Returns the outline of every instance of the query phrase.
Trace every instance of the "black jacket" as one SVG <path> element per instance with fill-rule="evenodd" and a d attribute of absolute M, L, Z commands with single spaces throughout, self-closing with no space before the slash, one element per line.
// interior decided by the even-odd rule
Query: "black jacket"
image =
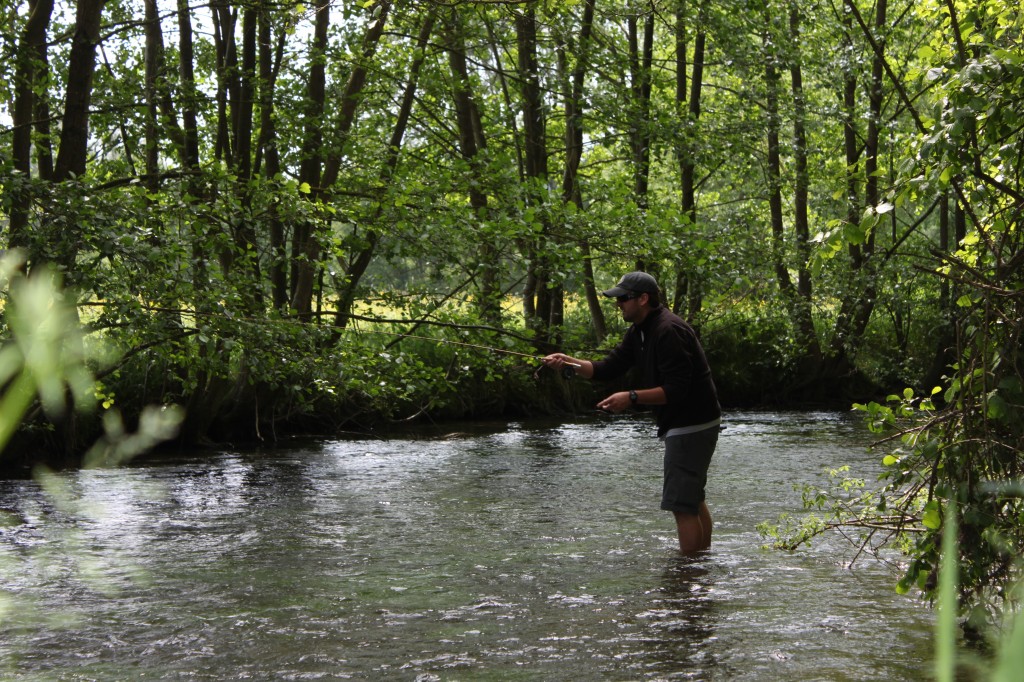
<path fill-rule="evenodd" d="M 634 324 L 627 330 L 622 341 L 603 360 L 594 362 L 594 380 L 607 380 L 621 376 L 634 367 L 637 371 L 637 389 L 663 387 L 667 401 L 665 405 L 651 407 L 657 418 L 658 435 L 663 436 L 669 429 L 706 423 L 719 418 L 721 413 L 717 392 L 704 351 L 692 327 L 663 306 L 650 311 L 640 326 Z"/>

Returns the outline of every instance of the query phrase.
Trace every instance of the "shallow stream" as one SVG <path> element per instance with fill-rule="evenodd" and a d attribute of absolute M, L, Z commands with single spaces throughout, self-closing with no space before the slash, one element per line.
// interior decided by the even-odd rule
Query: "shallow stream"
<path fill-rule="evenodd" d="M 383 438 L 337 439 L 146 461 L 123 469 L 63 473 L 42 487 L 36 481 L 0 481 L 0 678 L 23 680 L 229 679 L 560 680 L 919 680 L 930 675 L 932 612 L 915 598 L 895 595 L 892 571 L 868 558 L 847 569 L 852 550 L 836 536 L 794 554 L 764 549 L 755 525 L 801 508 L 796 483 L 826 484 L 826 469 L 850 463 L 852 473 L 874 479 L 881 453 L 867 452 L 870 437 L 857 417 L 831 413 L 740 413 L 728 413 L 709 477 L 708 500 L 715 520 L 713 548 L 698 559 L 679 558 L 670 514 L 659 510 L 661 446 L 646 420 L 623 418 L 489 424 L 455 433 L 426 432 Z"/>

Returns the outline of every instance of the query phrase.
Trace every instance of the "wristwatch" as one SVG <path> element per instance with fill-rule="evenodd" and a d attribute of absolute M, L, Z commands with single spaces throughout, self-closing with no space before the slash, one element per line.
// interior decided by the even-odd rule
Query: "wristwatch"
<path fill-rule="evenodd" d="M 638 401 L 638 396 L 636 391 L 634 390 L 630 390 L 629 393 L 629 398 L 632 405 L 636 405 Z"/>

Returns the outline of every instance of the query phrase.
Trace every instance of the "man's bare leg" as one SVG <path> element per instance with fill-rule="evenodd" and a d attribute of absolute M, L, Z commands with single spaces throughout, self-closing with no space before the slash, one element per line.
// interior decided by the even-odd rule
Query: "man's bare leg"
<path fill-rule="evenodd" d="M 696 515 L 683 512 L 673 512 L 676 522 L 681 554 L 690 554 L 711 548 L 712 520 L 707 504 L 701 501 Z"/>
<path fill-rule="evenodd" d="M 698 516 L 701 522 L 702 532 L 702 544 L 701 549 L 709 549 L 711 545 L 712 527 L 712 520 L 710 512 L 705 502 L 701 501 L 698 510 Z"/>
<path fill-rule="evenodd" d="M 691 554 L 699 551 L 703 549 L 704 535 L 701 519 L 699 514 L 693 514 L 675 511 L 673 512 L 677 527 L 680 548 L 680 552 L 684 554 Z"/>

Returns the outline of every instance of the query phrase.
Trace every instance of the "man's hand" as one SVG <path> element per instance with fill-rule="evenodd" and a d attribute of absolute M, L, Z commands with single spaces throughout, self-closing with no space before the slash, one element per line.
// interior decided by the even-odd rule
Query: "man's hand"
<path fill-rule="evenodd" d="M 628 392 L 623 391 L 612 394 L 598 403 L 597 408 L 604 411 L 615 413 L 620 413 L 631 407 L 632 404 Z"/>
<path fill-rule="evenodd" d="M 584 378 L 591 378 L 593 375 L 593 366 L 590 361 L 577 359 L 562 353 L 553 353 L 542 358 L 543 364 L 548 367 L 557 371 L 561 371 L 566 366 L 573 368 L 576 374 Z"/>
<path fill-rule="evenodd" d="M 547 366 L 555 370 L 560 370 L 564 365 L 569 364 L 578 365 L 579 363 L 572 358 L 562 353 L 553 353 L 542 358 L 542 362 Z"/>

